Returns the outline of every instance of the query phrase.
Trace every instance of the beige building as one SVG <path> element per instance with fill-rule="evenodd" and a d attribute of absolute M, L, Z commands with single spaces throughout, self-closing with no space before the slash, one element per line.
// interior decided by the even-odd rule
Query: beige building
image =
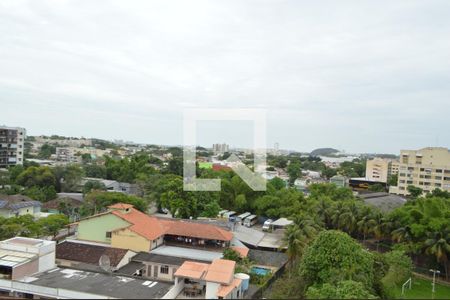
<path fill-rule="evenodd" d="M 421 188 L 426 193 L 438 188 L 442 190 L 450 191 L 450 153 L 447 148 L 439 147 L 429 147 L 418 150 L 402 150 L 400 156 L 399 176 L 398 181 L 398 187 L 391 187 L 390 192 L 402 195 L 408 195 L 407 186 L 412 185 Z"/>
<path fill-rule="evenodd" d="M 374 181 L 386 183 L 391 175 L 398 174 L 399 166 L 399 162 L 394 160 L 379 158 L 375 158 L 371 160 L 367 160 L 366 165 L 366 179 L 370 181 Z"/>

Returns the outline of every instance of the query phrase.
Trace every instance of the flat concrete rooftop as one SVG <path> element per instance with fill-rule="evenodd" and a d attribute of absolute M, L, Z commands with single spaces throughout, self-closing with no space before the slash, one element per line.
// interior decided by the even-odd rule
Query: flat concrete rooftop
<path fill-rule="evenodd" d="M 173 285 L 172 283 L 160 282 L 128 277 L 105 274 L 103 273 L 97 273 L 71 269 L 58 268 L 30 277 L 23 279 L 26 283 L 38 286 L 63 289 L 73 291 L 87 293 L 116 298 L 124 298 L 143 299 L 160 298 L 164 296 Z"/>

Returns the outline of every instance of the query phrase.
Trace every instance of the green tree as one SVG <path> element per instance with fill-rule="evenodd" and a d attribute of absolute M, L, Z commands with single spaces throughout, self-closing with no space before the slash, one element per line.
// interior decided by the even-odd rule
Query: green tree
<path fill-rule="evenodd" d="M 328 283 L 322 285 L 312 286 L 308 288 L 306 295 L 306 299 L 373 299 L 377 298 L 368 291 L 361 282 L 357 282 L 352 280 L 344 280 L 342 281 L 338 281 L 336 285 Z"/>
<path fill-rule="evenodd" d="M 223 252 L 223 259 L 231 260 L 237 262 L 241 261 L 241 257 L 239 253 L 234 250 L 230 248 L 225 248 Z"/>
<path fill-rule="evenodd" d="M 398 182 L 398 174 L 393 174 L 388 177 L 387 185 L 388 184 L 390 186 L 397 186 Z"/>
<path fill-rule="evenodd" d="M 83 195 L 85 195 L 89 193 L 93 190 L 107 191 L 105 186 L 102 182 L 94 180 L 89 180 L 84 184 L 83 189 Z"/>
<path fill-rule="evenodd" d="M 369 185 L 368 190 L 374 192 L 384 192 L 386 191 L 385 187 L 381 184 L 380 183 L 376 183 L 376 184 Z"/>
<path fill-rule="evenodd" d="M 27 188 L 20 192 L 23 194 L 35 200 L 37 200 L 41 202 L 47 202 L 47 201 L 55 199 L 57 196 L 57 194 L 54 186 L 44 186 L 46 187 L 32 186 L 34 187 Z"/>
<path fill-rule="evenodd" d="M 55 176 L 53 174 L 50 168 L 42 166 L 44 167 L 30 167 L 28 168 L 17 176 L 16 183 L 23 186 L 28 187 L 38 186 L 41 187 L 51 186 L 55 186 L 56 182 Z"/>
<path fill-rule="evenodd" d="M 51 215 L 45 218 L 42 218 L 37 221 L 37 224 L 42 227 L 42 230 L 43 234 L 48 235 L 55 237 L 64 226 L 66 226 L 69 222 L 68 218 L 64 215 L 60 214 L 55 214 L 57 215 Z"/>
<path fill-rule="evenodd" d="M 301 173 L 301 166 L 299 162 L 295 161 L 294 161 L 290 163 L 287 168 L 287 172 L 289 176 L 289 183 L 292 187 L 296 179 L 300 177 Z"/>
<path fill-rule="evenodd" d="M 106 210 L 108 206 L 118 203 L 124 203 L 133 205 L 137 209 L 143 212 L 146 212 L 148 207 L 148 203 L 142 198 L 118 192 L 108 192 L 102 191 L 94 190 L 85 196 L 83 205 L 81 210 L 83 213 L 83 215 L 88 215 L 95 214 L 102 211 Z"/>
<path fill-rule="evenodd" d="M 354 280 L 362 283 L 365 289 L 371 290 L 374 282 L 374 268 L 373 270 L 374 260 L 372 254 L 365 250 L 349 236 L 342 232 L 330 230 L 332 231 L 322 231 L 313 242 L 306 250 L 300 265 L 300 270 L 302 275 L 306 282 L 308 287 L 312 285 L 329 283 L 334 285 L 343 280 Z"/>
<path fill-rule="evenodd" d="M 46 159 L 50 158 L 51 155 L 56 153 L 56 147 L 47 143 L 44 143 L 46 144 L 42 145 L 39 151 L 38 156 L 39 158 Z"/>
<path fill-rule="evenodd" d="M 423 190 L 421 188 L 411 185 L 410 184 L 407 188 L 407 190 L 413 199 L 414 198 L 418 198 L 421 194 L 422 196 Z"/>
<path fill-rule="evenodd" d="M 106 178 L 107 174 L 107 171 L 105 166 L 94 164 L 85 164 L 87 165 L 83 165 L 83 167 L 86 177 L 97 178 Z"/>
<path fill-rule="evenodd" d="M 448 262 L 450 254 L 450 231 L 449 227 L 445 227 L 447 228 L 442 228 L 438 231 L 428 233 L 428 237 L 425 241 L 424 246 L 425 244 L 425 250 L 427 254 L 435 256 L 438 263 L 442 263 L 446 274 L 447 279 L 449 278 L 448 273 Z"/>
<path fill-rule="evenodd" d="M 274 189 L 279 190 L 280 190 L 286 187 L 286 182 L 282 179 L 278 177 L 274 177 L 274 178 L 268 181 L 268 185 L 271 185 Z"/>

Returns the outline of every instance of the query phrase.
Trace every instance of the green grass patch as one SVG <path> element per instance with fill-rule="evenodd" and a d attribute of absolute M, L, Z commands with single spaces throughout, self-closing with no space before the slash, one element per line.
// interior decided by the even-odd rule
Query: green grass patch
<path fill-rule="evenodd" d="M 395 289 L 395 299 L 432 299 L 432 281 L 419 278 L 412 278 L 412 287 L 410 291 L 406 286 L 404 296 L 401 295 L 401 287 Z M 450 299 L 450 286 L 445 285 L 436 283 L 435 293 L 434 295 L 434 299 Z"/>
<path fill-rule="evenodd" d="M 211 162 L 199 162 L 199 168 L 202 169 L 211 169 L 213 165 Z"/>

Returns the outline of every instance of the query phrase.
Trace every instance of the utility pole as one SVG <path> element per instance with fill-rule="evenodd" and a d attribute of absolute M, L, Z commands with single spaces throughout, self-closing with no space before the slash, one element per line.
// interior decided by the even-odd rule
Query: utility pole
<path fill-rule="evenodd" d="M 432 295 L 434 299 L 435 290 L 435 286 L 436 274 L 438 274 L 439 276 L 440 272 L 439 270 L 432 269 L 428 270 L 433 273 L 432 291 Z"/>

